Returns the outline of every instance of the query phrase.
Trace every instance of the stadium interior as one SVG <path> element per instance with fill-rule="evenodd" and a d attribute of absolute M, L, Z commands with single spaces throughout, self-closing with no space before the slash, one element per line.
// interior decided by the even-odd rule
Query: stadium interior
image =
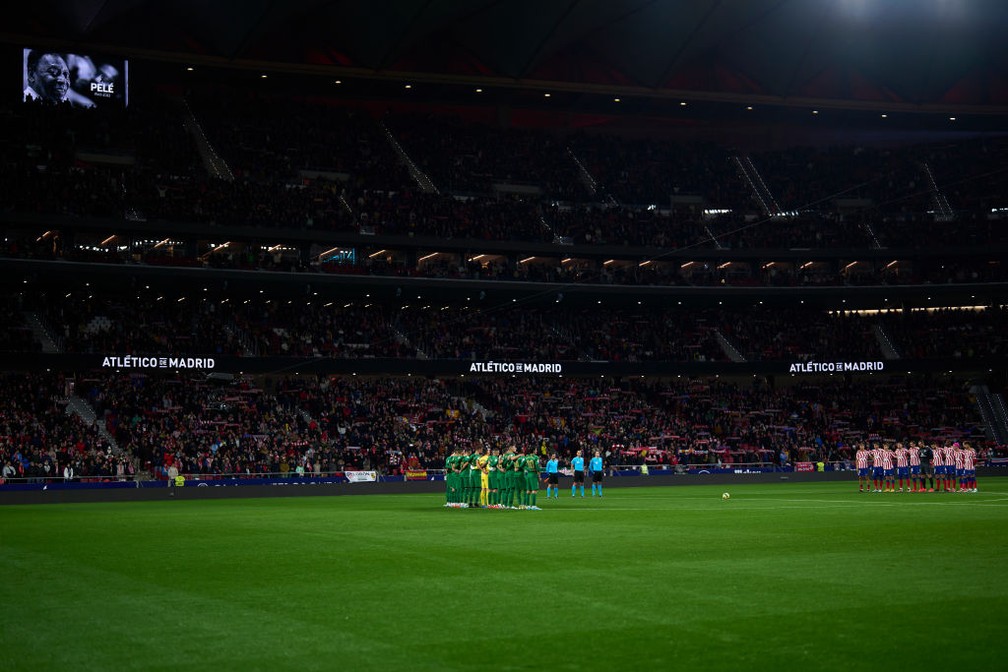
<path fill-rule="evenodd" d="M 600 447 L 613 465 L 648 463 L 667 469 L 739 463 L 783 468 L 801 460 L 850 469 L 852 442 L 870 437 L 974 441 L 988 463 L 1006 456 L 1008 141 L 1001 128 L 1008 90 L 981 58 L 947 44 L 946 64 L 925 78 L 903 68 L 836 59 L 838 45 L 809 34 L 772 57 L 748 58 L 781 28 L 812 11 L 799 2 L 753 2 L 737 13 L 715 3 L 547 3 L 522 40 L 501 43 L 499 22 L 517 13 L 493 2 L 469 9 L 398 0 L 394 30 L 365 2 L 333 3 L 319 10 L 336 33 L 304 29 L 309 12 L 295 3 L 266 3 L 260 13 L 142 3 L 133 11 L 91 2 L 76 13 L 55 2 L 25 9 L 5 53 L 15 62 L 27 39 L 69 53 L 87 39 L 130 58 L 129 105 L 94 107 L 5 99 L 0 109 L 0 217 L 6 321 L 2 331 L 4 456 L 16 480 L 57 478 L 68 461 L 87 479 L 164 478 L 171 463 L 200 476 L 374 469 L 388 475 L 439 468 L 452 447 L 488 442 L 571 452 L 575 446 Z M 822 3 L 818 20 L 866 21 L 838 3 Z M 894 38 L 885 49 L 917 53 L 921 45 Z M 682 29 L 658 36 L 649 26 L 671 22 Z"/>

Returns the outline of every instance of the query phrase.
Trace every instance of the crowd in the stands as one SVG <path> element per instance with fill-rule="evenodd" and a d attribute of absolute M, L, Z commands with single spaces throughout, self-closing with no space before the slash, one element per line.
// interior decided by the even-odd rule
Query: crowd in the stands
<path fill-rule="evenodd" d="M 11 318 L 0 332 L 0 352 L 39 352 L 46 334 L 61 352 L 102 354 L 315 357 L 345 359 L 399 358 L 519 361 L 702 362 L 737 360 L 754 361 L 878 361 L 885 358 L 978 360 L 1008 354 L 1006 308 L 996 305 L 981 309 L 895 309 L 869 314 L 813 308 L 763 305 L 708 308 L 643 302 L 635 306 L 597 302 L 586 306 L 550 296 L 545 302 L 497 302 L 484 299 L 449 302 L 435 296 L 344 302 L 312 295 L 290 298 L 258 293 L 245 295 L 136 286 L 113 289 L 96 285 L 70 290 L 38 288 L 0 296 Z"/>
<path fill-rule="evenodd" d="M 743 382 L 716 379 L 626 380 L 548 377 L 477 377 L 469 381 L 403 377 L 312 376 L 211 378 L 194 374 L 105 372 L 73 376 L 7 373 L 0 377 L 0 395 L 6 401 L 0 415 L 0 461 L 9 467 L 5 479 L 126 480 L 138 475 L 163 479 L 171 466 L 190 477 L 212 478 L 230 474 L 304 478 L 360 469 L 399 474 L 408 469 L 439 469 L 452 450 L 515 446 L 544 455 L 555 452 L 567 460 L 577 450 L 602 452 L 611 465 L 657 461 L 671 468 L 689 464 L 722 465 L 759 463 L 786 466 L 798 461 L 823 461 L 849 467 L 855 443 L 868 440 L 972 441 L 986 458 L 1001 450 L 986 440 L 976 406 L 960 380 L 923 377 L 856 380 L 823 379 L 775 386 L 761 379 Z M 70 396 L 80 397 L 98 414 L 90 426 L 65 410 Z"/>
<path fill-rule="evenodd" d="M 119 112 L 9 104 L 1 108 L 0 209 L 14 216 L 51 215 L 208 224 L 222 228 L 359 232 L 475 240 L 570 242 L 589 245 L 626 245 L 674 249 L 744 249 L 975 246 L 1005 243 L 1006 233 L 989 215 L 1000 206 L 1006 181 L 1001 166 L 1008 144 L 999 139 L 878 149 L 861 147 L 799 148 L 756 153 L 751 158 L 785 216 L 761 207 L 737 168 L 738 149 L 652 138 L 642 140 L 608 134 L 496 128 L 443 116 L 395 115 L 384 118 L 331 101 L 278 99 L 238 89 L 214 95 L 194 94 L 189 104 L 142 100 Z M 415 181 L 407 162 L 427 173 L 430 183 Z"/>

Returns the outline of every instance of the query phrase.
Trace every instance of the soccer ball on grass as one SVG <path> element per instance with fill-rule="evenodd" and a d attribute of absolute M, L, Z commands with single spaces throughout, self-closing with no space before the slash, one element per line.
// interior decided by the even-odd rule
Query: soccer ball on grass
<path fill-rule="evenodd" d="M 722 495 L 722 499 L 725 500 L 726 500 L 730 499 L 730 495 L 728 492 L 724 492 Z"/>

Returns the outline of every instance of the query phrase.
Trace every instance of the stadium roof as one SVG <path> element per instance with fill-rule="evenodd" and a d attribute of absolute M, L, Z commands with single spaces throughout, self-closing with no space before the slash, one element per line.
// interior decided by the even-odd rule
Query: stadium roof
<path fill-rule="evenodd" d="M 8 42 L 84 46 L 163 60 L 253 68 L 267 66 L 295 72 L 452 82 L 695 99 L 876 109 L 951 110 L 999 113 L 1008 110 L 1008 2 L 1001 0 L 424 0 L 40 0 L 8 10 L 3 36 Z"/>

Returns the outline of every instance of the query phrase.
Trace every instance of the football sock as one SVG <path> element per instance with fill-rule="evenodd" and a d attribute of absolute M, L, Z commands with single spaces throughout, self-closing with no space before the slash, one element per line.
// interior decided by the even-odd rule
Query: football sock
<path fill-rule="evenodd" d="M 602 483 L 598 484 L 598 493 L 601 498 L 602 495 Z"/>
<path fill-rule="evenodd" d="M 576 492 L 576 485 L 572 485 L 571 492 L 571 496 L 574 497 Z"/>
<path fill-rule="evenodd" d="M 537 492 L 532 492 L 531 495 L 531 506 L 536 506 L 537 496 Z"/>
<path fill-rule="evenodd" d="M 580 487 L 580 491 L 581 497 L 584 497 L 584 488 L 583 483 Z"/>

